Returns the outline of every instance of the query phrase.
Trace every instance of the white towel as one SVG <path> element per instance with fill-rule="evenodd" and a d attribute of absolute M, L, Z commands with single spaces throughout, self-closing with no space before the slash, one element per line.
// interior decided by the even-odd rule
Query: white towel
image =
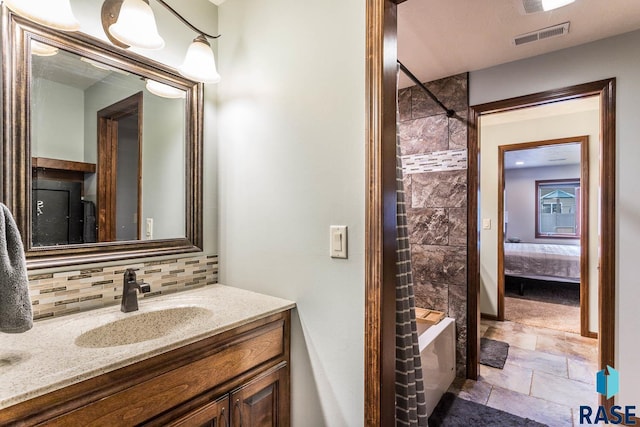
<path fill-rule="evenodd" d="M 32 306 L 29 294 L 26 261 L 22 242 L 19 231 L 9 209 L 4 204 L 0 203 L 0 332 L 11 333 L 22 333 L 32 328 L 33 324 Z"/>

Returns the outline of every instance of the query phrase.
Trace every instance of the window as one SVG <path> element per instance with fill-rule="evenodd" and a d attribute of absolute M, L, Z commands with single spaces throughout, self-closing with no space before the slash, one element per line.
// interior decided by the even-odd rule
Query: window
<path fill-rule="evenodd" d="M 536 237 L 545 238 L 579 238 L 580 234 L 580 179 L 568 179 L 566 180 L 552 180 L 536 181 Z"/>

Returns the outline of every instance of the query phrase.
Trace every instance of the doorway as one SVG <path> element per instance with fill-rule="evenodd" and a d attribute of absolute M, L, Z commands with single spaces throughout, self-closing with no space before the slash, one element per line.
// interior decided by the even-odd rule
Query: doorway
<path fill-rule="evenodd" d="M 598 215 L 598 233 L 600 240 L 598 270 L 598 331 L 599 335 L 598 352 L 598 365 L 600 369 L 607 365 L 612 365 L 614 360 L 615 280 L 614 262 L 615 258 L 615 220 L 614 216 L 615 170 L 615 79 L 607 79 L 516 98 L 470 107 L 469 182 L 469 228 L 478 230 L 478 202 L 475 195 L 483 191 L 479 184 L 480 116 L 498 112 L 511 111 L 537 105 L 542 105 L 565 100 L 597 96 L 600 103 L 600 119 L 601 137 L 599 141 L 600 158 L 596 160 L 600 170 L 600 201 Z M 480 324 L 480 260 L 479 245 L 481 241 L 480 234 L 469 233 L 469 293 L 477 296 L 478 300 L 476 304 L 469 303 L 470 336 L 476 336 L 476 344 L 469 343 L 468 378 L 477 379 L 479 371 L 479 330 L 472 331 L 472 323 Z M 601 396 L 601 403 L 605 405 L 613 405 L 613 399 L 607 401 Z"/>
<path fill-rule="evenodd" d="M 365 424 L 370 425 L 394 425 L 394 364 L 393 350 L 395 319 L 393 297 L 395 288 L 393 262 L 395 250 L 395 146 L 397 34 L 397 5 L 405 0 L 367 0 L 366 9 L 367 38 L 366 42 L 367 134 L 366 161 L 367 189 L 365 256 Z M 615 168 L 615 79 L 608 79 L 475 106 L 469 109 L 469 146 L 468 223 L 469 230 L 478 230 L 477 204 L 478 200 L 478 123 L 480 115 L 498 111 L 514 110 L 528 106 L 545 104 L 557 101 L 598 95 L 601 105 L 601 142 L 603 150 L 599 161 L 602 173 L 600 231 L 601 249 L 598 270 L 599 317 L 598 321 L 599 339 L 598 365 L 602 367 L 608 365 L 614 366 L 615 324 Z M 468 329 L 467 378 L 478 378 L 480 333 L 479 236 L 475 233 L 468 233 Z M 613 397 L 607 401 L 601 396 L 601 401 L 609 410 L 614 403 Z"/>
<path fill-rule="evenodd" d="M 585 136 L 503 145 L 498 146 L 498 186 L 497 191 L 498 215 L 497 240 L 497 268 L 498 320 L 508 320 L 526 325 L 551 329 L 589 336 L 589 257 L 590 241 L 589 136 Z M 597 108 L 594 112 L 597 122 Z"/>
<path fill-rule="evenodd" d="M 142 202 L 141 193 L 142 171 L 142 111 L 143 93 L 139 92 L 97 112 L 98 120 L 97 222 L 98 228 L 98 242 L 106 242 L 136 240 L 141 240 L 141 210 Z"/>

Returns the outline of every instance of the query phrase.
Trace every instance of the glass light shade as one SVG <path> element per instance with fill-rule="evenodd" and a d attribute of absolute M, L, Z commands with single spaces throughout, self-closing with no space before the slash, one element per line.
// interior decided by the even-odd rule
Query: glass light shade
<path fill-rule="evenodd" d="M 130 73 L 124 70 L 93 60 L 89 58 L 83 57 L 80 58 L 81 61 L 89 64 L 97 68 L 102 70 L 115 72 L 124 75 L 129 75 Z"/>
<path fill-rule="evenodd" d="M 179 72 L 184 76 L 192 80 L 204 83 L 215 83 L 219 82 L 221 78 L 217 71 L 214 55 L 209 43 L 203 35 L 196 37 L 188 49 L 183 64 L 178 68 Z"/>
<path fill-rule="evenodd" d="M 109 27 L 109 33 L 117 40 L 127 45 L 134 47 L 152 50 L 164 48 L 164 41 L 158 32 L 153 12 L 150 6 L 142 0 L 124 0 L 121 6 L 117 21 Z"/>
<path fill-rule="evenodd" d="M 186 97 L 186 93 L 185 91 L 151 79 L 147 79 L 146 84 L 146 89 L 153 94 L 161 97 L 177 99 Z"/>
<path fill-rule="evenodd" d="M 47 56 L 55 56 L 58 52 L 58 48 L 45 44 L 35 40 L 31 40 L 31 54 L 33 55 L 46 57 Z"/>
<path fill-rule="evenodd" d="M 15 13 L 42 25 L 55 29 L 65 31 L 76 31 L 80 29 L 80 23 L 73 14 L 69 0 L 4 0 L 4 4 Z"/>
<path fill-rule="evenodd" d="M 542 6 L 544 11 L 548 11 L 562 7 L 574 2 L 576 0 L 542 0 Z"/>

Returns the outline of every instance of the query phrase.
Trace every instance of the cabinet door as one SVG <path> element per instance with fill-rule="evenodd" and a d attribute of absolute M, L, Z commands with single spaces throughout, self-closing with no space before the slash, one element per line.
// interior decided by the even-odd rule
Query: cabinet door
<path fill-rule="evenodd" d="M 201 406 L 178 418 L 167 424 L 167 426 L 176 427 L 229 427 L 229 396 L 225 395 L 224 397 L 214 402 L 211 402 Z"/>
<path fill-rule="evenodd" d="M 231 393 L 231 427 L 287 427 L 289 423 L 288 396 L 289 391 L 288 382 L 288 366 L 283 366 L 277 370 L 256 379 L 237 390 Z"/>

